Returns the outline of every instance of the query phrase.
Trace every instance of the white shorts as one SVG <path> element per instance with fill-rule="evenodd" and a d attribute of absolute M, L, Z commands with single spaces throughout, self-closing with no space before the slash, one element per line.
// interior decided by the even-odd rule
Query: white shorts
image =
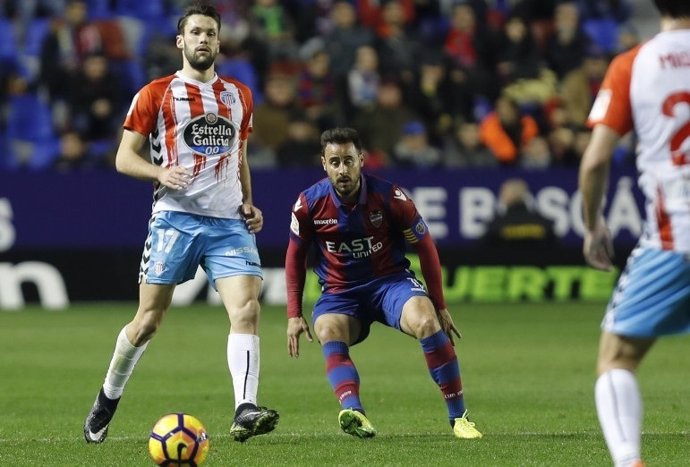
<path fill-rule="evenodd" d="M 667 250 L 648 249 L 637 247 L 630 255 L 625 269 L 619 279 L 608 306 L 601 328 L 615 335 L 642 338 L 652 338 L 664 335 L 686 333 L 690 332 L 690 258 L 684 254 Z"/>
<path fill-rule="evenodd" d="M 215 279 L 238 275 L 250 275 L 262 277 L 261 265 L 254 234 L 249 232 L 243 220 L 215 218 L 174 211 L 164 211 L 153 215 L 149 224 L 149 231 L 140 266 L 139 283 L 143 281 L 150 284 L 178 284 L 193 278 L 199 265 L 205 270 L 210 284 L 215 288 Z"/>

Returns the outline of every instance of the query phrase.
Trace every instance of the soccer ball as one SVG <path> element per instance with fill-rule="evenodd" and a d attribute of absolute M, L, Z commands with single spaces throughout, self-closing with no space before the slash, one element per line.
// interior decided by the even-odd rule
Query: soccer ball
<path fill-rule="evenodd" d="M 198 419 L 190 415 L 182 413 L 171 413 L 160 418 L 153 427 L 148 444 L 149 453 L 156 464 L 162 466 L 181 466 L 196 467 L 204 462 L 209 448 L 209 443 L 206 429 Z"/>

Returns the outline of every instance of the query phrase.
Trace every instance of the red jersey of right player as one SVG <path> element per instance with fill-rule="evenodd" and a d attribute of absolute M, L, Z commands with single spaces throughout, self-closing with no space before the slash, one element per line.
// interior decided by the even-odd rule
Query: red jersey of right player
<path fill-rule="evenodd" d="M 633 129 L 638 137 L 636 164 L 640 174 L 639 185 L 646 198 L 646 226 L 640 241 L 641 246 L 673 250 L 690 254 L 690 154 L 690 30 L 673 30 L 660 33 L 646 43 L 620 55 L 613 60 L 589 116 L 588 123 L 591 127 L 600 122 L 622 135 Z"/>

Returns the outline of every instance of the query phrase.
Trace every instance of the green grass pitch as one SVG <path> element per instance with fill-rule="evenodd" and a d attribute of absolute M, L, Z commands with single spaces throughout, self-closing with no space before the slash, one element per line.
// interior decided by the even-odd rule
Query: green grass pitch
<path fill-rule="evenodd" d="M 160 415 L 181 410 L 201 418 L 209 432 L 211 446 L 206 466 L 342 465 L 606 466 L 611 464 L 598 425 L 593 403 L 594 363 L 603 304 L 550 303 L 534 304 L 460 304 L 450 307 L 464 338 L 457 345 L 469 413 L 485 436 L 477 441 L 454 440 L 438 389 L 430 379 L 418 344 L 412 339 L 376 324 L 368 340 L 351 350 L 362 379 L 361 396 L 379 435 L 373 440 L 358 440 L 341 433 L 337 424 L 338 406 L 324 375 L 324 364 L 318 344 L 302 341 L 302 356 L 296 360 L 287 357 L 284 309 L 264 306 L 261 331 L 262 353 L 260 403 L 276 408 L 282 415 L 276 431 L 239 445 L 229 438 L 233 398 L 226 360 L 227 319 L 222 308 L 202 305 L 172 309 L 132 377 L 111 427 L 109 439 L 102 445 L 87 445 L 82 438 L 82 424 L 104 375 L 117 332 L 134 312 L 134 304 L 92 304 L 77 305 L 64 312 L 49 312 L 33 308 L 19 313 L 0 312 L 0 466 L 151 466 L 146 449 L 149 430 Z M 690 363 L 686 338 L 676 337 L 660 341 L 639 371 L 645 404 L 643 451 L 648 466 L 685 466 L 690 462 L 690 406 L 688 389 Z"/>

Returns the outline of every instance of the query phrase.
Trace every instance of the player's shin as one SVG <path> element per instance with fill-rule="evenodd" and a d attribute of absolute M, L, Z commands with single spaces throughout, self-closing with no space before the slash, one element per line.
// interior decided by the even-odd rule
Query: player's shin
<path fill-rule="evenodd" d="M 462 417 L 465 412 L 462 384 L 459 365 L 454 349 L 447 335 L 442 330 L 431 336 L 420 339 L 420 341 L 431 377 L 440 389 L 447 407 L 449 419 L 452 425 L 455 419 Z"/>
<path fill-rule="evenodd" d="M 360 379 L 356 368 L 349 355 L 349 349 L 347 343 L 336 341 L 325 342 L 322 349 L 326 362 L 326 368 L 327 376 L 333 390 L 343 409 L 351 409 L 358 410 L 363 412 L 363 407 L 360 400 L 359 391 Z"/>

